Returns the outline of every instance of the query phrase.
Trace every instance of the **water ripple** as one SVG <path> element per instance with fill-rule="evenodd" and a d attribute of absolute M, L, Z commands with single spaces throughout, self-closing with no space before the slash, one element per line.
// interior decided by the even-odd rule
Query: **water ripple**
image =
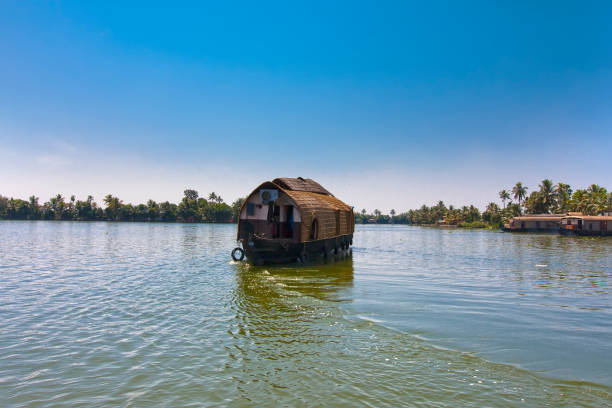
<path fill-rule="evenodd" d="M 360 227 L 356 232 L 354 254 L 327 264 L 258 268 L 228 261 L 236 227 L 227 225 L 136 224 L 58 222 L 0 222 L 0 392 L 4 406 L 315 406 L 319 405 L 400 406 L 603 406 L 611 404 L 612 367 L 605 357 L 612 351 L 611 302 L 612 275 L 609 240 L 588 240 L 470 231 L 448 231 L 401 227 Z"/>

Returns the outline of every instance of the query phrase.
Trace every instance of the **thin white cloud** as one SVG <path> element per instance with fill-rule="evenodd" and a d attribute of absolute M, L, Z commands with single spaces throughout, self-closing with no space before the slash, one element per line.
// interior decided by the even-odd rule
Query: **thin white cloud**
<path fill-rule="evenodd" d="M 69 143 L 63 140 L 57 139 L 55 139 L 50 142 L 51 147 L 58 152 L 69 153 L 69 154 L 76 153 L 78 149 L 75 145 Z"/>
<path fill-rule="evenodd" d="M 73 162 L 67 156 L 58 154 L 48 153 L 44 153 L 46 154 L 41 154 L 35 157 L 36 162 L 40 165 L 47 167 L 57 168 L 60 167 L 64 167 L 69 165 Z"/>

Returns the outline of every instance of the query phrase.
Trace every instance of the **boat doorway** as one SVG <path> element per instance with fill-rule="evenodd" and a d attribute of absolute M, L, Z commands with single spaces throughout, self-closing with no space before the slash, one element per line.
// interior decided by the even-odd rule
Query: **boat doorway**
<path fill-rule="evenodd" d="M 294 230 L 294 217 L 293 213 L 294 207 L 293 205 L 286 205 L 285 207 L 284 205 L 285 217 L 285 221 L 283 237 L 286 238 L 293 238 Z"/>

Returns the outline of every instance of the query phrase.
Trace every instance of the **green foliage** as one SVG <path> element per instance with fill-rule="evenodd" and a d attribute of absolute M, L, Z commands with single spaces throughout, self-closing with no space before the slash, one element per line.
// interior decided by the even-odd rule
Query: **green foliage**
<path fill-rule="evenodd" d="M 239 198 L 233 203 L 232 204 L 232 221 L 236 223 L 239 218 L 239 213 L 242 206 L 244 202 L 244 198 Z"/>
<path fill-rule="evenodd" d="M 355 213 L 355 222 L 365 224 L 369 223 L 380 224 L 405 224 L 428 225 L 437 224 L 441 222 L 452 224 L 456 224 L 462 221 L 471 221 L 480 220 L 481 215 L 479 210 L 473 206 L 456 209 L 452 206 L 447 208 L 443 201 L 439 201 L 435 206 L 429 207 L 425 204 L 419 209 L 397 214 L 395 210 L 391 210 L 389 215 L 382 214 L 379 210 L 374 210 L 373 214 L 368 214 L 364 208 L 360 213 Z"/>
<path fill-rule="evenodd" d="M 554 197 L 555 205 L 553 209 L 555 213 L 562 213 L 570 211 L 570 202 L 572 194 L 572 190 L 570 186 L 566 184 L 559 182 L 554 189 Z"/>
<path fill-rule="evenodd" d="M 365 208 L 355 214 L 355 222 L 359 224 L 400 224 L 433 225 L 439 224 L 454 225 L 466 228 L 496 227 L 514 217 L 522 215 L 523 209 L 528 213 L 564 213 L 570 211 L 582 212 L 586 215 L 594 215 L 607 211 L 612 211 L 612 194 L 599 185 L 593 184 L 584 189 L 572 190 L 568 184 L 560 183 L 554 184 L 552 180 L 546 179 L 540 183 L 538 189 L 527 196 L 527 188 L 519 181 L 512 189 L 512 194 L 507 190 L 502 190 L 498 193 L 504 208 L 495 203 L 489 203 L 483 213 L 473 205 L 456 208 L 441 201 L 430 207 L 424 205 L 419 208 L 400 213 L 392 209 L 388 215 L 376 209 L 370 215 Z M 98 206 L 91 195 L 85 200 L 77 200 L 73 194 L 68 201 L 59 193 L 41 205 L 37 196 L 31 196 L 28 201 L 0 196 L 0 219 L 48 220 L 111 221 L 169 222 L 237 222 L 244 199 L 240 198 L 229 205 L 218 195 L 213 192 L 208 195 L 208 199 L 202 198 L 196 190 L 186 189 L 183 197 L 178 205 L 167 201 L 159 203 L 149 199 L 146 204 L 125 204 L 119 198 L 109 194 L 104 197 L 104 207 Z M 517 202 L 510 201 L 513 197 Z"/>
<path fill-rule="evenodd" d="M 606 189 L 595 184 L 591 185 L 585 190 L 579 189 L 572 193 L 572 189 L 568 184 L 560 183 L 555 184 L 550 180 L 547 179 L 542 181 L 539 186 L 539 190 L 531 193 L 527 199 L 523 202 L 526 212 L 534 214 L 541 213 L 565 213 L 569 211 L 581 212 L 586 215 L 596 215 L 612 208 L 612 204 L 610 201 L 609 194 Z"/>
<path fill-rule="evenodd" d="M 511 199 L 510 194 L 506 189 L 503 190 L 499 192 L 499 196 L 503 203 L 504 209 L 506 206 L 506 201 Z"/>
<path fill-rule="evenodd" d="M 527 194 L 527 187 L 523 187 L 522 182 L 517 182 L 515 186 L 513 187 L 512 192 L 514 199 L 518 201 L 519 207 L 521 204 L 522 200 L 526 198 Z"/>
<path fill-rule="evenodd" d="M 424 205 L 420 208 L 397 214 L 395 210 L 391 210 L 389 215 L 384 215 L 377 209 L 370 215 L 365 208 L 355 214 L 355 223 L 360 224 L 385 224 L 389 223 L 398 224 L 433 225 L 439 224 L 454 225 L 465 228 L 494 228 L 514 217 L 523 215 L 523 207 L 527 213 L 564 213 L 570 211 L 578 211 L 588 215 L 594 215 L 606 211 L 612 211 L 612 193 L 608 193 L 606 189 L 597 185 L 591 185 L 586 189 L 573 192 L 568 184 L 560 183 L 554 184 L 550 179 L 545 179 L 540 184 L 538 189 L 527 196 L 527 188 L 519 181 L 512 189 L 512 194 L 506 189 L 500 191 L 498 195 L 503 205 L 503 209 L 496 203 L 489 203 L 482 214 L 474 205 L 457 208 L 451 205 L 447 208 L 442 201 L 431 207 Z M 512 197 L 518 202 L 511 202 Z"/>
<path fill-rule="evenodd" d="M 59 220 L 94 221 L 126 221 L 149 222 L 229 222 L 237 220 L 237 214 L 244 199 L 239 199 L 230 206 L 224 202 L 222 198 L 214 193 L 210 193 L 213 200 L 208 201 L 200 197 L 197 191 L 188 188 L 181 202 L 177 205 L 166 201 L 159 204 L 152 200 L 148 200 L 146 204 L 125 204 L 119 198 L 109 194 L 104 197 L 104 208 L 98 206 L 90 194 L 86 200 L 77 200 L 73 194 L 68 202 L 61 194 L 52 197 L 41 206 L 38 197 L 31 196 L 28 201 L 0 196 L 0 219 Z"/>
<path fill-rule="evenodd" d="M 606 210 L 611 212 L 612 208 L 612 194 L 608 193 L 606 189 L 595 184 L 591 184 L 586 190 L 576 190 L 572 196 L 572 198 L 569 202 L 569 206 L 572 211 L 580 211 L 587 215 L 595 215 Z"/>
<path fill-rule="evenodd" d="M 199 195 L 197 191 L 192 189 L 186 189 L 184 192 L 185 197 L 192 201 L 196 201 L 198 199 Z"/>
<path fill-rule="evenodd" d="M 458 225 L 459 228 L 473 229 L 482 228 L 491 228 L 496 226 L 483 221 L 473 221 L 471 222 L 460 222 Z"/>
<path fill-rule="evenodd" d="M 500 225 L 503 216 L 502 211 L 496 203 L 490 202 L 486 209 L 482 214 L 482 221 L 491 225 Z"/>

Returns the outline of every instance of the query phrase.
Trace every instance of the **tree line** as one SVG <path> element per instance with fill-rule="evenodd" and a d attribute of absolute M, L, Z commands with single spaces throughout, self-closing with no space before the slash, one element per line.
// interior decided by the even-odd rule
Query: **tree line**
<path fill-rule="evenodd" d="M 522 182 L 518 182 L 509 190 L 504 189 L 499 192 L 499 198 L 502 204 L 501 208 L 496 202 L 490 202 L 482 213 L 475 205 L 456 207 L 452 205 L 446 206 L 442 200 L 432 207 L 424 205 L 418 209 L 414 209 L 398 214 L 393 208 L 388 215 L 376 209 L 370 214 L 364 209 L 354 215 L 356 223 L 397 224 L 409 224 L 426 225 L 441 224 L 456 225 L 466 227 L 495 227 L 513 217 L 528 214 L 541 214 L 578 212 L 588 215 L 596 215 L 606 211 L 612 211 L 612 192 L 608 193 L 606 188 L 593 184 L 584 189 L 572 190 L 570 185 L 560 182 L 555 185 L 551 179 L 545 179 L 539 184 L 538 189 L 528 194 L 528 189 Z"/>
<path fill-rule="evenodd" d="M 539 184 L 538 189 L 528 194 L 528 188 L 518 181 L 510 190 L 503 189 L 499 193 L 501 207 L 495 202 L 490 202 L 483 212 L 473 205 L 458 207 L 448 206 L 442 201 L 431 207 L 426 205 L 398 214 L 393 208 L 388 215 L 376 209 L 371 214 L 364 209 L 355 213 L 355 223 L 432 225 L 440 223 L 465 227 L 495 227 L 513 217 L 528 214 L 565 213 L 571 211 L 580 212 L 586 215 L 595 215 L 605 211 L 612 211 L 612 193 L 608 193 L 606 188 L 593 184 L 586 188 L 574 190 L 567 184 L 560 182 L 556 184 L 547 178 Z M 196 190 L 186 189 L 182 199 L 178 204 L 148 200 L 146 204 L 126 204 L 117 197 L 109 194 L 103 198 L 104 206 L 99 206 L 90 194 L 86 200 L 77 200 L 73 194 L 67 201 L 60 193 L 40 205 L 38 197 L 32 196 L 27 200 L 8 198 L 0 195 L 0 219 L 45 220 L 114 221 L 175 222 L 237 222 L 243 199 L 238 199 L 230 205 L 214 192 L 210 193 L 207 199 L 200 197 Z"/>
<path fill-rule="evenodd" d="M 106 195 L 103 200 L 104 206 L 98 205 L 90 194 L 85 200 L 77 200 L 73 194 L 68 200 L 59 193 L 42 204 L 39 203 L 39 198 L 33 195 L 27 200 L 10 198 L 0 195 L 0 219 L 41 220 L 109 221 L 173 222 L 235 222 L 238 217 L 238 212 L 243 200 L 239 199 L 229 205 L 218 195 L 213 192 L 209 194 L 208 199 L 199 196 L 198 191 L 187 188 L 181 201 L 177 204 L 166 201 L 158 203 L 149 199 L 146 204 L 135 204 L 125 203 L 117 197 L 110 194 Z"/>

